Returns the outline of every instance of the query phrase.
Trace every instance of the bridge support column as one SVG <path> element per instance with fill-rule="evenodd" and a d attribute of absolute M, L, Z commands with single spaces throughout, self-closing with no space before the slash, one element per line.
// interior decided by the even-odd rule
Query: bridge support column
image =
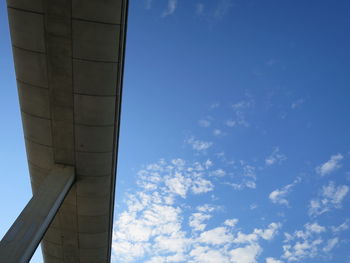
<path fill-rule="evenodd" d="M 62 165 L 54 165 L 51 171 L 41 185 L 38 191 L 31 199 L 3 238 L 0 243 L 0 262 L 15 263 L 26 263 L 30 260 L 46 231 L 56 214 L 64 199 L 75 180 L 75 174 L 74 167 Z"/>

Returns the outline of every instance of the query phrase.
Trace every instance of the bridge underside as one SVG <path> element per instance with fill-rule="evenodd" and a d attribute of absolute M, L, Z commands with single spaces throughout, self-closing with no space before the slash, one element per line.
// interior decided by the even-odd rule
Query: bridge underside
<path fill-rule="evenodd" d="M 119 120 L 126 20 L 127 0 L 7 0 L 8 12 L 17 82 L 30 176 L 34 195 L 55 164 L 72 165 L 75 169 L 76 180 L 41 242 L 45 263 L 87 262 L 94 263 L 109 262 L 111 251 L 117 145 L 118 141 Z"/>

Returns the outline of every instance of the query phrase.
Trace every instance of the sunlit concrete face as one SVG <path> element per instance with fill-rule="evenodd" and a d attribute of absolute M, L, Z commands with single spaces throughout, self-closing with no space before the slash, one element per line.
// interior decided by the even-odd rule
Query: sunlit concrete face
<path fill-rule="evenodd" d="M 55 163 L 74 165 L 76 172 L 77 180 L 65 200 L 44 238 L 42 244 L 43 253 L 45 262 L 108 262 L 110 257 L 115 178 L 116 149 L 118 137 L 121 79 L 123 64 L 126 8 L 127 0 L 65 0 L 61 1 L 37 0 L 7 0 L 8 11 L 18 89 L 27 154 L 33 192 L 34 194 Z"/>

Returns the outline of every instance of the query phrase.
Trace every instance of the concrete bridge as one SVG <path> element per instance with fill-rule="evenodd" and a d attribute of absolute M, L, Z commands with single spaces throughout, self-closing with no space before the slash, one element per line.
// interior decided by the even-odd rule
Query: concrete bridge
<path fill-rule="evenodd" d="M 110 262 L 111 248 L 119 125 L 127 14 L 127 0 L 7 0 L 8 12 L 19 98 L 33 197 L 0 243 L 0 262 L 28 262 L 41 240 L 43 255 L 45 263 L 66 263 L 70 262 L 93 263 Z"/>

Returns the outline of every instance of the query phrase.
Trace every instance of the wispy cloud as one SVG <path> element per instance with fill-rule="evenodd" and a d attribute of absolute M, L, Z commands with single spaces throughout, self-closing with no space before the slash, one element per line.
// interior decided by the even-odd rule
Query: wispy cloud
<path fill-rule="evenodd" d="M 343 156 L 339 153 L 335 155 L 332 155 L 328 161 L 324 163 L 317 167 L 316 168 L 316 172 L 322 176 L 324 176 L 333 172 L 341 167 L 341 166 L 340 162 L 343 160 Z"/>
<path fill-rule="evenodd" d="M 286 198 L 287 195 L 291 192 L 293 187 L 301 181 L 300 177 L 299 179 L 298 177 L 297 179 L 293 181 L 294 182 L 285 186 L 280 189 L 277 189 L 273 191 L 269 194 L 269 198 L 273 203 L 278 204 L 284 205 L 288 206 L 289 204 L 288 200 Z"/>
<path fill-rule="evenodd" d="M 177 0 L 168 0 L 167 8 L 163 11 L 162 16 L 163 17 L 165 17 L 173 14 L 175 11 L 177 7 Z"/>
<path fill-rule="evenodd" d="M 198 125 L 202 127 L 209 127 L 211 125 L 211 121 L 207 119 L 202 119 L 198 121 Z"/>
<path fill-rule="evenodd" d="M 317 216 L 332 210 L 334 209 L 338 209 L 342 207 L 342 202 L 345 197 L 348 193 L 350 188 L 346 185 L 342 185 L 336 186 L 334 182 L 331 181 L 326 185 L 322 187 L 322 190 L 318 198 L 310 200 L 309 208 L 308 212 L 310 216 Z"/>
<path fill-rule="evenodd" d="M 265 160 L 265 164 L 268 166 L 270 166 L 277 163 L 281 163 L 283 161 L 287 159 L 285 155 L 281 153 L 280 152 L 279 147 L 274 147 L 273 151 Z"/>
<path fill-rule="evenodd" d="M 230 119 L 228 120 L 227 120 L 225 124 L 226 124 L 226 126 L 230 127 L 234 127 L 236 125 L 236 121 L 235 121 L 231 119 Z"/>
<path fill-rule="evenodd" d="M 323 249 L 324 252 L 329 252 L 336 246 L 339 241 L 339 238 L 337 237 L 333 238 L 332 238 L 328 240 L 326 245 Z"/>
<path fill-rule="evenodd" d="M 184 141 L 191 145 L 194 150 L 199 151 L 204 151 L 211 147 L 213 143 L 212 142 L 199 140 L 192 136 L 188 139 Z"/>
<path fill-rule="evenodd" d="M 195 11 L 197 15 L 202 15 L 204 13 L 204 9 L 205 7 L 203 3 L 197 3 L 195 7 Z"/>
<path fill-rule="evenodd" d="M 216 8 L 214 13 L 214 17 L 217 19 L 222 19 L 229 11 L 234 5 L 232 0 L 220 0 Z"/>
<path fill-rule="evenodd" d="M 346 230 L 350 228 L 349 227 L 350 219 L 347 219 L 346 221 L 341 224 L 337 226 L 331 226 L 331 229 L 333 233 L 338 233 Z"/>

